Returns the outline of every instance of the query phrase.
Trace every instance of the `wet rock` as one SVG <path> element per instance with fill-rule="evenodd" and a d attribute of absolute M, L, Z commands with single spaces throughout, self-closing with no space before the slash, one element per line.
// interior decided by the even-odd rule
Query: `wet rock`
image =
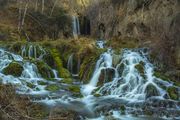
<path fill-rule="evenodd" d="M 154 96 L 158 96 L 159 94 L 158 90 L 157 89 L 153 84 L 149 84 L 149 86 L 148 84 L 145 91 L 146 95 L 146 99 L 151 97 Z"/>
<path fill-rule="evenodd" d="M 35 63 L 37 66 L 39 72 L 43 78 L 54 78 L 54 75 L 52 71 L 52 68 L 45 63 L 46 62 L 40 61 L 36 61 Z"/>
<path fill-rule="evenodd" d="M 23 67 L 18 63 L 17 62 L 13 62 L 11 63 L 7 66 L 7 67 L 3 69 L 3 73 L 6 75 L 12 75 L 16 77 L 20 77 L 23 71 Z"/>
<path fill-rule="evenodd" d="M 122 76 L 125 66 L 123 63 L 119 66 L 118 66 L 117 70 L 118 70 L 119 75 Z"/>
<path fill-rule="evenodd" d="M 135 66 L 135 67 L 143 78 L 145 79 L 146 78 L 145 73 L 144 67 L 144 63 L 141 61 L 140 63 Z"/>
<path fill-rule="evenodd" d="M 111 68 L 106 68 L 108 69 L 102 69 L 101 72 L 99 79 L 98 85 L 103 85 L 104 83 L 112 81 L 114 76 L 115 76 L 115 70 Z"/>
<path fill-rule="evenodd" d="M 178 89 L 174 87 L 169 87 L 167 90 L 168 93 L 171 99 L 175 100 L 179 100 L 179 98 Z"/>
<path fill-rule="evenodd" d="M 54 84 L 50 85 L 49 85 L 45 88 L 46 90 L 54 92 L 54 91 L 58 91 L 60 88 L 58 85 Z"/>
<path fill-rule="evenodd" d="M 65 78 L 59 82 L 61 83 L 68 84 L 72 84 L 73 83 L 73 79 L 71 78 Z"/>

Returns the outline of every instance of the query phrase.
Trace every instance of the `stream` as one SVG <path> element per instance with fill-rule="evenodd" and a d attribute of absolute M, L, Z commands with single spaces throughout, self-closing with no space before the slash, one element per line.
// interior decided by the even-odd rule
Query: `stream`
<path fill-rule="evenodd" d="M 148 50 L 144 48 L 138 49 L 124 49 L 117 54 L 113 50 L 109 48 L 106 52 L 102 53 L 96 63 L 93 74 L 88 84 L 84 84 L 80 82 L 73 82 L 81 87 L 81 92 L 83 96 L 82 98 L 72 96 L 70 92 L 64 89 L 61 89 L 55 92 L 49 91 L 46 89 L 47 85 L 58 85 L 62 88 L 66 88 L 66 84 L 59 82 L 63 79 L 58 76 L 57 70 L 51 68 L 49 72 L 54 74 L 48 77 L 54 80 L 50 81 L 42 77 L 42 75 L 38 72 L 38 68 L 36 64 L 29 60 L 25 59 L 26 57 L 33 58 L 38 60 L 42 60 L 44 55 L 46 54 L 46 50 L 39 46 L 32 46 L 27 47 L 23 45 L 21 55 L 15 54 L 5 49 L 1 48 L 0 51 L 0 78 L 2 78 L 1 82 L 4 84 L 11 84 L 16 86 L 16 90 L 18 94 L 30 96 L 33 102 L 37 102 L 45 104 L 49 106 L 50 108 L 56 106 L 62 107 L 68 110 L 74 111 L 78 113 L 81 119 L 90 120 L 143 120 L 180 119 L 180 104 L 179 100 L 173 100 L 168 96 L 167 89 L 170 87 L 174 87 L 178 90 L 178 94 L 180 94 L 180 88 L 176 86 L 171 82 L 163 80 L 154 76 L 154 71 L 155 67 L 150 61 L 148 55 Z M 22 74 L 20 76 L 16 77 L 12 75 L 5 75 L 3 71 L 11 62 L 15 62 L 21 65 L 23 68 Z M 73 53 L 69 58 L 67 67 L 74 77 L 78 76 L 78 74 L 73 72 Z M 103 41 L 98 41 L 96 46 L 100 49 L 104 48 L 105 46 Z M 79 69 L 80 64 L 78 64 L 76 69 Z M 41 53 L 36 53 L 38 48 L 40 52 Z M 147 114 L 154 115 L 152 116 L 147 116 Z M 46 83 L 48 84 L 41 84 Z"/>

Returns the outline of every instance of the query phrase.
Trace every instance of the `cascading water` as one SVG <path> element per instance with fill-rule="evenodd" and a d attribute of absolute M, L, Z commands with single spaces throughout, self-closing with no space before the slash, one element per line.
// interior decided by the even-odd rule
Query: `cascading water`
<path fill-rule="evenodd" d="M 49 92 L 45 90 L 46 84 L 42 85 L 38 83 L 50 83 L 49 81 L 41 77 L 41 75 L 38 70 L 37 66 L 33 63 L 23 59 L 20 55 L 17 55 L 7 51 L 3 49 L 0 49 L 0 78 L 2 79 L 2 83 L 5 84 L 9 84 L 18 85 L 17 92 L 23 94 L 43 94 Z M 20 76 L 18 77 L 17 77 L 10 75 L 5 75 L 4 73 L 4 69 L 11 63 L 15 63 L 20 65 L 21 67 L 22 65 L 23 70 Z M 52 70 L 54 74 L 55 79 L 57 79 L 58 78 L 57 73 L 57 71 L 56 71 L 52 69 Z M 27 55 L 33 57 L 31 56 L 32 51 L 31 50 L 33 49 L 28 49 L 29 51 L 27 52 L 31 54 Z M 32 48 L 31 46 L 30 48 Z M 22 50 L 24 50 L 23 48 Z"/>
<path fill-rule="evenodd" d="M 42 59 L 43 57 L 46 53 L 45 49 L 43 49 L 43 47 L 38 45 L 28 44 L 23 46 L 22 47 L 21 52 L 21 56 L 24 57 L 33 58 L 38 59 Z"/>
<path fill-rule="evenodd" d="M 153 90 L 157 92 L 152 95 L 156 96 L 157 96 L 161 98 L 166 95 L 166 90 L 162 89 L 157 83 L 160 83 L 167 87 L 172 86 L 172 84 L 160 79 L 153 76 L 154 69 L 152 64 L 148 61 L 147 56 L 148 55 L 141 50 L 134 51 L 132 50 L 124 50 L 123 53 L 120 63 L 113 67 L 115 68 L 116 74 L 112 81 L 104 84 L 98 91 L 98 93 L 102 94 L 111 95 L 116 95 L 123 98 L 131 100 L 145 100 L 146 98 L 151 96 L 151 95 L 149 96 L 146 94 L 151 94 L 149 91 L 148 86 L 151 86 L 151 89 L 155 89 Z M 137 67 L 137 66 L 141 66 L 143 68 L 141 68 L 143 73 L 140 73 L 140 72 Z"/>
<path fill-rule="evenodd" d="M 151 108 L 159 114 L 160 114 L 156 104 L 159 103 L 164 105 L 163 109 L 168 115 L 173 116 L 178 116 L 179 106 L 175 100 L 171 100 L 167 95 L 166 89 L 172 86 L 176 87 L 180 91 L 179 87 L 173 85 L 173 83 L 165 81 L 161 79 L 154 76 L 154 66 L 149 62 L 148 57 L 148 53 L 141 49 L 135 49 L 131 50 L 125 49 L 120 54 L 116 55 L 112 49 L 108 49 L 108 51 L 101 54 L 99 59 L 96 64 L 92 77 L 87 85 L 82 85 L 81 91 L 83 95 L 83 98 L 78 98 L 70 95 L 68 91 L 62 90 L 62 93 L 58 92 L 51 92 L 45 89 L 49 85 L 58 85 L 60 84 L 57 72 L 56 70 L 52 69 L 52 71 L 54 74 L 54 79 L 50 81 L 41 77 L 41 74 L 39 73 L 37 65 L 30 61 L 24 59 L 19 55 L 14 54 L 3 49 L 0 49 L 0 77 L 3 84 L 12 84 L 18 86 L 17 92 L 21 94 L 34 95 L 46 95 L 46 98 L 38 99 L 34 101 L 43 102 L 53 106 L 57 104 L 61 106 L 69 109 L 76 112 L 81 113 L 86 117 L 100 117 L 94 119 L 106 119 L 105 114 L 110 112 L 113 118 L 116 119 L 120 118 L 125 119 L 134 119 L 134 117 L 129 117 L 126 115 L 122 116 L 121 111 L 120 113 L 121 104 L 125 105 L 127 110 L 127 114 L 133 114 L 134 111 L 138 112 L 143 115 L 143 109 L 147 107 L 148 104 L 153 105 L 148 108 L 151 109 Z M 11 62 L 16 62 L 22 66 L 23 68 L 22 74 L 18 77 L 10 75 L 5 75 L 3 71 Z M 33 45 L 32 47 L 24 48 L 22 50 L 22 56 L 31 58 L 33 57 L 39 60 L 43 54 L 39 54 L 36 47 L 36 51 Z M 73 53 L 69 58 L 67 68 L 73 72 Z M 62 88 L 67 89 L 68 84 L 61 83 Z M 94 96 L 96 95 L 101 95 L 98 97 Z M 81 83 L 77 83 L 74 85 L 81 84 Z M 78 106 L 81 105 L 81 108 Z"/>
<path fill-rule="evenodd" d="M 77 40 L 78 36 L 79 34 L 80 36 L 80 29 L 79 18 L 75 16 L 73 16 L 72 19 L 73 33 L 74 38 L 76 38 Z"/>
<path fill-rule="evenodd" d="M 73 73 L 73 54 L 71 54 L 68 59 L 67 68 L 70 72 L 72 75 Z"/>
<path fill-rule="evenodd" d="M 98 40 L 96 43 L 99 48 L 104 48 L 105 46 L 105 40 Z"/>
<path fill-rule="evenodd" d="M 112 68 L 112 56 L 111 49 L 109 49 L 109 50 L 101 55 L 99 60 L 97 61 L 94 72 L 89 84 L 84 86 L 83 90 L 83 94 L 87 95 L 91 94 L 92 91 L 96 88 L 100 74 L 101 74 L 101 70 L 103 69 Z"/>

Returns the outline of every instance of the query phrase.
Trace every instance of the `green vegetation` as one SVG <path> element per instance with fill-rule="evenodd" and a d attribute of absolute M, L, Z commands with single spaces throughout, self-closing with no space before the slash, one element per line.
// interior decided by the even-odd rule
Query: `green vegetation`
<path fill-rule="evenodd" d="M 175 100 L 179 100 L 178 89 L 174 87 L 169 87 L 167 90 L 168 93 L 171 99 Z"/>
<path fill-rule="evenodd" d="M 155 71 L 153 75 L 156 77 L 166 81 L 170 81 L 170 79 L 166 76 L 157 71 Z"/>
<path fill-rule="evenodd" d="M 74 93 L 80 93 L 80 87 L 79 86 L 72 85 L 71 87 L 70 85 L 68 89 L 70 89 L 68 90 Z"/>
<path fill-rule="evenodd" d="M 57 49 L 55 49 L 55 48 L 51 50 L 51 54 L 54 60 L 55 64 L 56 67 L 60 76 L 60 77 L 64 78 L 68 78 L 71 77 L 71 76 L 68 70 L 64 68 L 63 67 L 63 62 L 61 58 L 60 59 L 60 55 Z"/>
<path fill-rule="evenodd" d="M 47 85 L 49 83 L 42 81 L 38 81 L 37 83 L 40 85 Z"/>
<path fill-rule="evenodd" d="M 73 83 L 73 79 L 71 78 L 65 78 L 59 82 L 61 83 L 68 84 L 72 84 Z"/>
<path fill-rule="evenodd" d="M 15 62 L 11 62 L 5 69 L 4 67 L 3 73 L 6 75 L 12 75 L 16 77 L 20 77 L 23 71 L 23 68 L 19 63 Z"/>
<path fill-rule="evenodd" d="M 39 61 L 35 61 L 35 63 L 37 66 L 39 72 L 42 76 L 44 78 L 53 78 L 54 77 L 51 67 L 46 64 L 45 62 L 38 60 Z"/>
<path fill-rule="evenodd" d="M 54 92 L 55 91 L 57 91 L 61 88 L 59 86 L 55 84 L 50 84 L 52 85 L 49 85 L 45 88 L 46 90 Z"/>
<path fill-rule="evenodd" d="M 36 87 L 36 85 L 34 85 L 34 84 L 30 82 L 26 82 L 27 86 L 32 89 Z"/>
<path fill-rule="evenodd" d="M 141 61 L 140 63 L 135 66 L 135 67 L 143 78 L 145 79 L 146 78 L 145 73 L 144 67 L 144 63 Z"/>

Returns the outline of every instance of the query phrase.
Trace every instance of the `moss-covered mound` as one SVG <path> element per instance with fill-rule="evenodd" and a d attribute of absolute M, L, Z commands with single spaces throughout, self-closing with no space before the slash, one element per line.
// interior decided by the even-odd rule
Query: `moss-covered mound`
<path fill-rule="evenodd" d="M 59 86 L 55 84 L 50 84 L 52 85 L 48 85 L 45 89 L 49 91 L 53 91 L 51 92 L 56 91 L 57 91 L 61 88 Z"/>
<path fill-rule="evenodd" d="M 73 83 L 73 79 L 71 78 L 65 78 L 59 82 L 61 83 L 68 84 L 72 84 Z"/>
<path fill-rule="evenodd" d="M 35 63 L 37 66 L 39 72 L 43 78 L 53 78 L 54 76 L 54 75 L 50 66 L 48 66 L 45 62 L 38 60 L 39 61 L 35 61 Z"/>
<path fill-rule="evenodd" d="M 23 68 L 19 63 L 15 62 L 11 62 L 5 69 L 4 67 L 3 73 L 6 75 L 12 75 L 16 77 L 20 77 L 23 71 Z"/>
<path fill-rule="evenodd" d="M 149 84 L 149 86 L 148 84 L 145 91 L 146 93 L 146 98 L 149 98 L 153 96 L 158 96 L 159 94 L 158 90 L 157 89 L 153 84 Z"/>
<path fill-rule="evenodd" d="M 60 77 L 64 78 L 68 78 L 71 77 L 71 76 L 68 70 L 63 67 L 63 62 L 60 55 L 58 50 L 54 48 L 54 49 L 51 50 L 51 54 L 53 58 L 55 65 L 55 66 L 57 69 L 60 76 Z"/>
<path fill-rule="evenodd" d="M 168 93 L 171 99 L 175 100 L 179 100 L 178 89 L 174 87 L 169 87 L 167 90 Z"/>
<path fill-rule="evenodd" d="M 135 67 L 143 78 L 145 79 L 146 78 L 145 73 L 144 67 L 144 63 L 141 61 L 140 63 L 135 66 Z"/>

